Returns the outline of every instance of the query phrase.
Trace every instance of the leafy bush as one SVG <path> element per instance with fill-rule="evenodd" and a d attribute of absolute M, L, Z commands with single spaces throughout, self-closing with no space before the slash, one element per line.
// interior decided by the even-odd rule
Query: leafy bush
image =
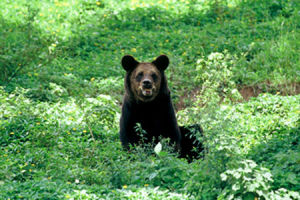
<path fill-rule="evenodd" d="M 222 181 L 227 181 L 226 186 L 222 193 L 218 198 L 221 199 L 253 199 L 259 197 L 268 199 L 268 193 L 270 189 L 269 182 L 273 182 L 272 176 L 268 169 L 264 168 L 259 168 L 255 162 L 250 160 L 244 160 L 237 163 L 234 170 L 232 166 L 231 169 L 224 172 L 221 176 Z"/>
<path fill-rule="evenodd" d="M 251 160 L 244 160 L 233 165 L 237 165 L 233 170 L 233 166 L 228 170 L 221 174 L 222 181 L 226 181 L 226 186 L 221 195 L 219 195 L 218 199 L 253 199 L 257 198 L 268 199 L 296 199 L 300 198 L 299 193 L 286 190 L 287 189 L 280 189 L 276 191 L 271 191 L 270 183 L 273 182 L 272 175 L 268 169 L 260 167 L 260 169 L 255 162 Z"/>

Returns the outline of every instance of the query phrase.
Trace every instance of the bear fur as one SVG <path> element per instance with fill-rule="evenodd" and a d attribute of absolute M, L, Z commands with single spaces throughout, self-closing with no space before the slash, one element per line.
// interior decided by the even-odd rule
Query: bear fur
<path fill-rule="evenodd" d="M 202 136 L 203 131 L 200 125 L 193 125 L 185 127 L 179 127 L 176 118 L 170 95 L 170 90 L 168 89 L 166 77 L 164 73 L 169 64 L 169 60 L 167 56 L 163 55 L 159 56 L 152 63 L 140 62 L 136 61 L 132 56 L 127 55 L 122 58 L 122 65 L 126 72 L 124 83 L 125 87 L 125 93 L 123 98 L 122 111 L 120 122 L 120 138 L 122 145 L 125 149 L 129 149 L 132 146 L 144 143 L 159 142 L 159 138 L 170 138 L 171 142 L 175 144 L 176 150 L 179 151 L 181 158 L 185 158 L 189 161 L 200 158 L 200 153 L 203 149 L 202 143 L 198 140 L 196 136 Z M 140 128 L 146 132 L 141 136 L 139 128 L 137 128 L 137 124 L 140 124 Z"/>
<path fill-rule="evenodd" d="M 123 147 L 129 149 L 130 145 L 136 145 L 142 142 L 150 143 L 151 142 L 157 143 L 161 137 L 164 138 L 170 138 L 171 143 L 175 143 L 177 151 L 181 149 L 181 134 L 177 122 L 174 109 L 171 101 L 170 92 L 167 85 L 167 81 L 164 72 L 169 64 L 169 58 L 165 55 L 158 56 L 152 63 L 140 62 L 136 61 L 132 56 L 127 55 L 122 58 L 122 65 L 126 72 L 124 83 L 125 87 L 125 93 L 123 98 L 122 111 L 120 122 L 120 139 Z M 142 138 L 136 129 L 136 124 L 140 124 L 142 129 L 147 133 Z"/>
<path fill-rule="evenodd" d="M 198 139 L 203 139 L 203 131 L 202 127 L 198 124 L 193 124 L 195 125 L 183 126 L 179 126 L 182 137 L 181 144 L 181 149 L 180 156 L 181 158 L 185 158 L 190 162 L 194 160 L 194 159 L 198 159 L 202 157 L 201 153 L 204 149 L 204 147 L 202 143 L 203 142 Z"/>

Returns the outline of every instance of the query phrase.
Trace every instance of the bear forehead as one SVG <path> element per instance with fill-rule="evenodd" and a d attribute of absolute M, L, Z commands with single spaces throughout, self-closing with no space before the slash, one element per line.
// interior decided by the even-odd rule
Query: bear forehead
<path fill-rule="evenodd" d="M 160 74 L 159 70 L 157 68 L 154 64 L 150 63 L 141 63 L 136 67 L 135 72 L 137 74 L 141 72 L 148 74 L 149 73 L 153 73 Z"/>

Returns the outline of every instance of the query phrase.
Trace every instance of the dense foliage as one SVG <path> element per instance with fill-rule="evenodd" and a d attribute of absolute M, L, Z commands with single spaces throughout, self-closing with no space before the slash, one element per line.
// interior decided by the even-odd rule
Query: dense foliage
<path fill-rule="evenodd" d="M 300 199 L 300 97 L 299 93 L 300 71 L 300 2 L 296 0 L 208 0 L 148 0 L 144 1 L 136 0 L 41 0 L 1 0 L 0 6 L 0 199 L 204 199 Z M 118 126 L 123 88 L 124 72 L 120 64 L 121 56 L 131 53 L 141 61 L 151 61 L 161 53 L 167 54 L 171 60 L 171 65 L 166 72 L 180 125 L 200 123 L 205 131 L 202 141 L 205 147 L 204 158 L 190 163 L 175 156 L 163 141 L 154 149 L 139 147 L 129 153 L 123 150 L 119 141 Z M 244 87 L 253 89 L 256 96 L 245 102 L 242 91 Z"/>

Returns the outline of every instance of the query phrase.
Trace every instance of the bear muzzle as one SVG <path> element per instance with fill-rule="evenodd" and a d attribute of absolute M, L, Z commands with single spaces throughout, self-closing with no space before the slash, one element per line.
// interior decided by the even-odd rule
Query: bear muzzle
<path fill-rule="evenodd" d="M 143 80 L 142 84 L 143 88 L 147 89 L 151 89 L 152 87 L 152 81 L 148 79 L 144 79 L 146 80 Z"/>
<path fill-rule="evenodd" d="M 152 96 L 153 92 L 152 93 L 152 89 L 142 89 L 142 94 L 147 97 L 150 96 Z"/>
<path fill-rule="evenodd" d="M 142 81 L 142 85 L 141 89 L 142 93 L 145 97 L 149 97 L 153 95 L 153 91 L 155 87 L 153 87 L 153 84 L 151 80 L 147 79 L 146 79 Z"/>
<path fill-rule="evenodd" d="M 151 86 L 146 86 L 146 87 L 143 85 L 139 87 L 139 88 L 141 92 L 144 97 L 148 97 L 148 98 L 153 96 L 153 95 L 155 91 L 155 85 L 154 87 L 151 83 Z"/>

